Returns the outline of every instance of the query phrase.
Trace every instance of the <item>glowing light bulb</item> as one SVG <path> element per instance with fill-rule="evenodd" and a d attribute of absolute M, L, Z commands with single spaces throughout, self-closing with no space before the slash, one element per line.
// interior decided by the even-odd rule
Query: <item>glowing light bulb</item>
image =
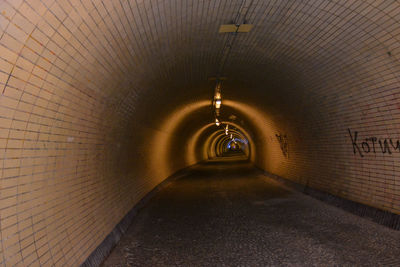
<path fill-rule="evenodd" d="M 215 107 L 216 109 L 220 109 L 221 107 L 222 102 L 221 99 L 217 99 L 215 102 Z"/>
<path fill-rule="evenodd" d="M 220 126 L 220 123 L 217 117 L 215 120 L 215 122 L 216 126 Z"/>

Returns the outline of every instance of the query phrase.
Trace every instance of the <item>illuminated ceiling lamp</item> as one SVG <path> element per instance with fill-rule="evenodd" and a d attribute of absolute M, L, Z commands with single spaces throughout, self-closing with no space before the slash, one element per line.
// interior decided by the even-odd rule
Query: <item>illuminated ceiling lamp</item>
<path fill-rule="evenodd" d="M 244 0 L 240 6 L 238 13 L 238 15 L 233 23 L 234 24 L 225 24 L 221 25 L 219 29 L 219 33 L 226 33 L 230 34 L 230 38 L 226 39 L 224 46 L 223 55 L 220 61 L 218 72 L 218 76 L 209 78 L 209 80 L 216 80 L 216 84 L 215 89 L 213 100 L 214 111 L 216 120 L 216 125 L 219 126 L 218 118 L 220 117 L 222 104 L 222 98 L 221 93 L 222 81 L 226 79 L 226 77 L 221 77 L 220 74 L 222 74 L 227 60 L 229 56 L 236 37 L 238 33 L 248 33 L 254 26 L 246 23 L 245 15 L 246 17 L 247 12 L 245 11 L 250 9 L 252 2 Z M 225 132 L 228 136 L 228 128 L 226 128 Z M 243 23 L 239 23 L 239 21 L 243 21 Z"/>
<path fill-rule="evenodd" d="M 215 107 L 216 109 L 220 109 L 221 108 L 222 100 L 220 99 L 216 99 L 215 102 Z"/>
<path fill-rule="evenodd" d="M 216 118 L 215 121 L 216 126 L 220 126 L 220 120 L 219 122 L 218 118 Z"/>
<path fill-rule="evenodd" d="M 228 135 L 228 125 L 226 125 L 225 132 L 226 135 Z"/>
<path fill-rule="evenodd" d="M 215 111 L 215 116 L 218 117 L 220 116 L 220 110 L 222 105 L 221 88 L 221 81 L 217 80 L 216 86 L 215 88 L 214 99 L 213 99 Z"/>

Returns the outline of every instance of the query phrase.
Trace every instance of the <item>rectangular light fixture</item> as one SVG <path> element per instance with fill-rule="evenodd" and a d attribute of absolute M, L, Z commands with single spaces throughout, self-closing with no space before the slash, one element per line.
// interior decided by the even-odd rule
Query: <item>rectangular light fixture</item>
<path fill-rule="evenodd" d="M 243 24 L 239 26 L 238 31 L 238 32 L 242 33 L 245 33 L 250 32 L 250 31 L 253 27 L 253 25 L 251 24 Z"/>
<path fill-rule="evenodd" d="M 219 33 L 235 33 L 233 32 L 245 33 L 250 32 L 250 31 L 253 27 L 253 25 L 251 24 L 242 24 L 238 26 L 234 24 L 223 24 L 225 25 L 221 25 L 219 29 Z"/>
<path fill-rule="evenodd" d="M 226 25 L 221 25 L 219 29 L 219 33 L 227 33 L 236 32 L 238 27 L 234 24 L 224 24 Z"/>
<path fill-rule="evenodd" d="M 215 107 L 216 109 L 220 109 L 221 107 L 222 102 L 221 99 L 217 99 L 215 102 Z"/>

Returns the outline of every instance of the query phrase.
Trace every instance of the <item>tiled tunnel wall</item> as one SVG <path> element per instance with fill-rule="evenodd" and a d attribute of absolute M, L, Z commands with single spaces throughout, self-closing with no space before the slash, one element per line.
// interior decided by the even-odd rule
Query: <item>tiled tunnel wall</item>
<path fill-rule="evenodd" d="M 232 22 L 241 6 L 248 22 L 255 25 L 251 32 L 237 36 L 224 72 L 228 79 L 223 85 L 223 117 L 248 131 L 255 164 L 270 172 L 317 189 L 400 215 L 399 143 L 400 99 L 399 79 L 400 67 L 400 4 L 395 1 L 320 1 L 164 0 L 102 0 L 0 0 L 0 228 L 1 232 L 0 265 L 76 266 L 82 263 L 132 207 L 150 190 L 171 174 L 204 158 L 208 147 L 204 147 L 207 131 L 199 133 L 199 129 L 213 121 L 210 103 L 214 84 L 207 79 L 216 75 L 228 34 L 218 34 L 219 25 Z"/>

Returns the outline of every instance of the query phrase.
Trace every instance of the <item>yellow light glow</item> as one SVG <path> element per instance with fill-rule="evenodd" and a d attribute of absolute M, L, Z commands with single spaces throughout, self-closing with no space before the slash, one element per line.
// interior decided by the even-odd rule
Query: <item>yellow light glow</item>
<path fill-rule="evenodd" d="M 203 150 L 203 158 L 197 156 L 196 153 L 196 148 L 198 140 L 201 134 L 208 128 L 214 125 L 212 124 L 214 123 L 210 123 L 205 125 L 199 129 L 197 131 L 190 139 L 187 146 L 185 153 L 185 157 L 187 165 L 190 165 L 196 163 L 200 160 L 203 160 L 208 158 L 207 154 Z"/>
<path fill-rule="evenodd" d="M 215 106 L 217 110 L 218 109 L 221 107 L 222 101 L 219 99 L 218 98 L 215 102 Z"/>
<path fill-rule="evenodd" d="M 215 148 L 216 142 L 222 137 L 220 136 L 225 136 L 225 135 L 223 130 L 217 130 L 212 134 L 208 137 L 202 146 L 204 148 L 203 153 L 203 159 L 211 159 L 216 157 L 215 150 L 212 148 Z M 254 140 L 252 139 L 250 134 L 243 128 L 238 124 L 230 122 L 223 122 L 223 121 L 220 123 L 233 126 L 239 129 L 244 135 L 241 135 L 241 138 L 244 139 L 248 140 L 250 144 L 254 143 Z M 254 160 L 256 152 L 257 147 L 252 147 L 252 150 L 246 149 L 243 151 L 249 156 L 251 160 Z M 244 145 L 245 148 L 249 146 L 245 145 Z M 194 150 L 191 152 L 194 153 Z"/>
<path fill-rule="evenodd" d="M 227 99 L 225 99 L 223 104 L 238 111 L 245 117 L 252 126 L 254 130 L 254 135 L 258 136 L 257 140 L 254 140 L 256 145 L 252 147 L 257 147 L 257 151 L 261 151 L 258 158 L 254 153 L 254 150 L 251 151 L 251 158 L 256 159 L 256 163 L 263 167 L 267 171 L 278 174 L 285 177 L 287 169 L 283 157 L 278 157 L 280 148 L 278 142 L 272 142 L 266 140 L 272 140 L 279 129 L 270 115 L 256 106 L 243 103 Z"/>
<path fill-rule="evenodd" d="M 170 160 L 169 152 L 171 149 L 171 145 L 172 137 L 177 134 L 176 131 L 181 123 L 189 116 L 194 112 L 209 105 L 209 101 L 205 100 L 195 102 L 183 105 L 178 107 L 163 120 L 165 121 L 161 123 L 159 127 L 160 130 L 151 138 L 150 151 L 154 151 L 151 155 L 150 165 L 151 177 L 155 177 L 160 182 L 167 177 L 177 170 L 176 166 L 171 165 Z M 190 162 L 191 165 L 197 162 Z M 180 168 L 185 166 L 179 166 Z"/>

